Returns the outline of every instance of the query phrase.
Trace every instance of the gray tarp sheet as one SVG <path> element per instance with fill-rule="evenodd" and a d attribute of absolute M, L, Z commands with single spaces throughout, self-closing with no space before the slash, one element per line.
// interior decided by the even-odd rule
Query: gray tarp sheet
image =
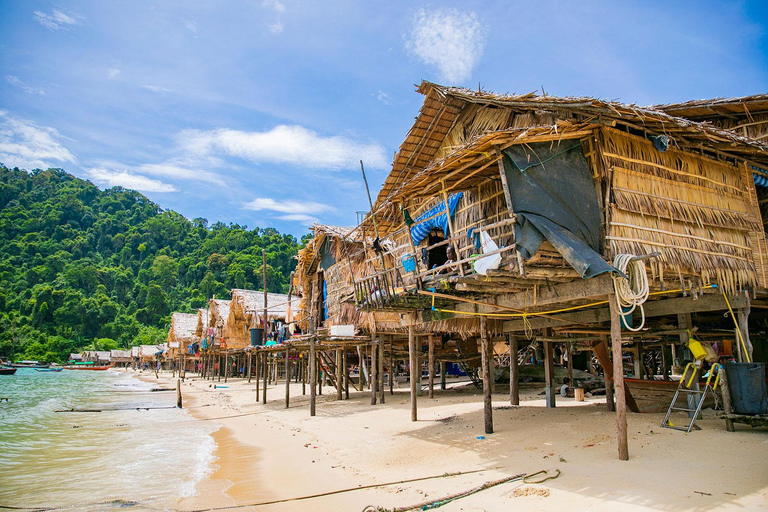
<path fill-rule="evenodd" d="M 504 150 L 503 162 L 514 213 L 517 217 L 515 246 L 527 261 L 537 252 L 544 239 L 548 240 L 580 275 L 585 278 L 616 270 L 600 256 L 600 234 L 601 216 L 591 175 L 579 142 L 570 139 L 559 143 L 543 143 L 513 146 Z"/>

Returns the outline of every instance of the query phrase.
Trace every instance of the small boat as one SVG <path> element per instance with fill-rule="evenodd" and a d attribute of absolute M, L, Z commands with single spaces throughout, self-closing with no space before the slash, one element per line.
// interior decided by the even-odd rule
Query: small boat
<path fill-rule="evenodd" d="M 11 375 L 15 374 L 17 370 L 16 368 L 8 367 L 0 367 L 0 375 Z"/>
<path fill-rule="evenodd" d="M 65 366 L 61 369 L 68 370 L 84 370 L 101 371 L 108 370 L 112 365 L 100 366 L 96 366 L 92 364 L 78 364 L 69 366 Z"/>
<path fill-rule="evenodd" d="M 24 361 L 19 361 L 15 363 L 11 363 L 10 366 L 14 368 L 47 368 L 50 366 L 45 363 L 40 363 L 39 361 L 29 360 L 22 360 Z"/>
<path fill-rule="evenodd" d="M 50 368 L 36 368 L 35 370 L 39 372 L 61 372 L 63 369 L 63 367 L 52 367 Z"/>

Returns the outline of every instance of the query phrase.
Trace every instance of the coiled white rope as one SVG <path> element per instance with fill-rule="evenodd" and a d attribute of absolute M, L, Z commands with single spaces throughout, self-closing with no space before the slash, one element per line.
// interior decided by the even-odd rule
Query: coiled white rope
<path fill-rule="evenodd" d="M 626 275 L 629 279 L 617 274 L 613 275 L 614 286 L 620 314 L 624 317 L 630 316 L 638 306 L 641 314 L 641 322 L 638 328 L 630 327 L 628 321 L 624 318 L 624 327 L 633 332 L 641 330 L 645 323 L 645 316 L 643 304 L 649 297 L 649 287 L 647 271 L 643 260 L 631 261 L 636 255 L 628 254 L 619 254 L 614 258 L 613 266 Z"/>

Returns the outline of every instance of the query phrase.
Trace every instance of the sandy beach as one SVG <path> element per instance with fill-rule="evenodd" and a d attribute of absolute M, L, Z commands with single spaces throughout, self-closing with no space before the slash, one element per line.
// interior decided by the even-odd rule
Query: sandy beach
<path fill-rule="evenodd" d="M 546 470 L 560 476 L 540 484 L 517 481 L 505 483 L 442 506 L 442 510 L 587 510 L 764 510 L 768 505 L 768 431 L 737 425 L 737 431 L 730 434 L 712 410 L 705 410 L 700 430 L 688 434 L 659 427 L 662 413 L 629 414 L 629 462 L 616 460 L 615 414 L 606 411 L 604 397 L 589 397 L 582 403 L 560 398 L 556 409 L 545 409 L 540 384 L 527 384 L 521 389 L 521 407 L 510 407 L 502 385 L 494 396 L 494 435 L 483 434 L 482 394 L 470 386 L 438 391 L 432 401 L 424 394 L 419 400 L 419 422 L 410 422 L 408 389 L 403 385 L 381 405 L 370 406 L 370 394 L 350 392 L 350 400 L 337 401 L 334 390 L 328 387 L 318 400 L 317 417 L 309 417 L 308 396 L 301 396 L 301 384 L 292 384 L 290 409 L 284 409 L 285 384 L 269 387 L 267 405 L 256 403 L 255 385 L 239 378 L 215 383 L 190 376 L 183 385 L 184 408 L 201 421 L 216 421 L 223 426 L 215 433 L 217 465 L 211 477 L 199 483 L 195 496 L 178 500 L 176 509 L 186 511 L 227 507 L 280 511 L 333 510 L 361 511 L 369 504 L 386 509 L 411 505 L 474 488 L 488 481 Z M 469 471 L 477 472 L 359 490 L 303 500 L 294 498 L 377 484 Z M 175 385 L 175 378 L 161 373 L 159 378 L 162 385 Z M 153 373 L 141 377 L 157 381 Z"/>

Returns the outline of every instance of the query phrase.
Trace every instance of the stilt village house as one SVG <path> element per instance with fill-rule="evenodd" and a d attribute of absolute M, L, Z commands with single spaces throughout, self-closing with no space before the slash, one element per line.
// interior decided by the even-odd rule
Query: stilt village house
<path fill-rule="evenodd" d="M 500 95 L 421 82 L 424 104 L 399 150 L 371 211 L 355 228 L 315 225 L 313 238 L 300 253 L 293 285 L 301 299 L 295 319 L 303 333 L 280 347 L 259 347 L 248 355 L 248 378 L 253 359 L 265 402 L 270 360 L 280 357 L 285 366 L 287 407 L 290 375 L 309 384 L 311 415 L 315 412 L 318 378 L 335 386 L 339 400 L 348 389 L 350 364 L 360 367 L 359 390 L 369 380 L 373 403 L 384 401 L 387 374 L 391 394 L 393 375 L 403 368 L 410 373 L 412 421 L 417 419 L 423 357 L 427 360 L 430 395 L 438 363 L 444 386 L 446 364 L 456 363 L 483 388 L 486 432 L 493 432 L 491 393 L 499 366 L 508 366 L 510 404 L 519 404 L 519 362 L 540 350 L 544 368 L 547 407 L 556 405 L 553 354 L 556 346 L 566 348 L 569 371 L 579 353 L 586 354 L 586 371 L 593 354 L 604 372 L 607 402 L 617 413 L 619 458 L 628 458 L 626 410 L 641 410 L 624 378 L 627 369 L 638 379 L 649 371 L 666 379 L 678 364 L 692 359 L 686 344 L 693 335 L 718 341 L 719 354 L 750 362 L 754 352 L 747 325 L 750 306 L 768 298 L 768 250 L 758 188 L 768 184 L 768 95 L 647 107 L 594 99 L 537 95 Z M 208 327 L 222 329 L 221 336 L 240 340 L 249 324 L 247 295 L 236 290 L 231 301 L 211 301 Z M 732 335 L 708 326 L 722 321 L 726 311 Z M 656 361 L 648 371 L 642 355 L 651 353 Z M 634 362 L 625 368 L 624 353 Z"/>

